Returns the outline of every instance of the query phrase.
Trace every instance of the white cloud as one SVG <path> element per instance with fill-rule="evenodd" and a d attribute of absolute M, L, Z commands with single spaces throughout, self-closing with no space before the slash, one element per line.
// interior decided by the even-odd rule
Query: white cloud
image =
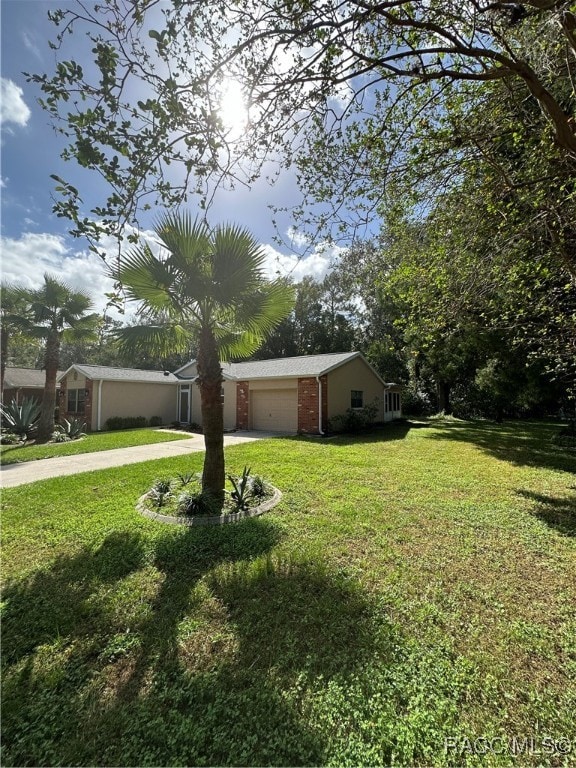
<path fill-rule="evenodd" d="M 13 123 L 25 127 L 31 115 L 30 110 L 24 101 L 22 89 L 9 79 L 4 78 L 0 78 L 0 124 Z"/>
<path fill-rule="evenodd" d="M 282 254 L 270 245 L 264 245 L 263 249 L 267 255 L 266 271 L 269 278 L 284 277 L 291 277 L 294 282 L 300 282 L 305 276 L 310 276 L 319 281 L 323 279 L 330 270 L 331 265 L 343 249 L 338 246 L 330 246 L 324 243 L 320 243 L 309 253 L 304 255 L 294 254 Z"/>
<path fill-rule="evenodd" d="M 33 289 L 42 286 L 44 273 L 54 276 L 75 290 L 81 290 L 89 294 L 93 301 L 95 311 L 103 311 L 106 303 L 105 293 L 113 290 L 113 280 L 107 276 L 105 263 L 97 255 L 82 251 L 74 253 L 62 236 L 45 233 L 24 233 L 19 239 L 1 237 L 2 259 L 2 280 L 11 283 L 16 282 Z"/>
<path fill-rule="evenodd" d="M 39 47 L 35 40 L 35 36 L 31 32 L 24 31 L 22 34 L 22 38 L 25 46 L 27 50 L 31 52 L 39 61 L 43 61 L 43 57 Z"/>

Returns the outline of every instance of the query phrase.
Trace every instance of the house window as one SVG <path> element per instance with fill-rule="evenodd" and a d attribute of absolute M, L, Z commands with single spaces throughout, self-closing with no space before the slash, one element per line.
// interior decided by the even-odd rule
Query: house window
<path fill-rule="evenodd" d="M 351 408 L 354 409 L 363 408 L 363 391 L 357 390 L 351 390 Z"/>
<path fill-rule="evenodd" d="M 67 393 L 67 413 L 76 413 L 83 414 L 85 411 L 85 389 L 69 389 Z"/>
<path fill-rule="evenodd" d="M 398 393 L 393 393 L 394 405 L 394 410 L 396 411 L 400 411 L 400 394 Z"/>

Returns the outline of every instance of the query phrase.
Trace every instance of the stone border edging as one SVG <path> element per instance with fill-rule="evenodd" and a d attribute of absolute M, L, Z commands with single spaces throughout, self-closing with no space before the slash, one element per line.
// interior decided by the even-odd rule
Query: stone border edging
<path fill-rule="evenodd" d="M 274 488 L 274 493 L 272 497 L 258 506 L 250 509 L 224 515 L 204 517 L 192 517 L 163 515 L 148 509 L 144 506 L 144 501 L 148 494 L 145 494 L 139 499 L 136 506 L 136 510 L 146 517 L 167 524 L 172 524 L 188 526 L 209 526 L 222 525 L 237 522 L 243 519 L 259 516 L 275 507 L 280 501 L 282 497 L 282 492 L 278 489 Z"/>

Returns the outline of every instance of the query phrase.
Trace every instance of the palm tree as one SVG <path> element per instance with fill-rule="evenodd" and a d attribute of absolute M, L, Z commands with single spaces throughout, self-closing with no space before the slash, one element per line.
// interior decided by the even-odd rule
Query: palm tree
<path fill-rule="evenodd" d="M 117 332 L 122 348 L 165 355 L 197 349 L 197 365 L 206 452 L 202 478 L 202 489 L 222 504 L 224 496 L 225 472 L 223 441 L 223 412 L 221 398 L 222 377 L 221 360 L 247 357 L 253 353 L 278 323 L 290 312 L 293 302 L 292 290 L 283 282 L 266 280 L 263 270 L 265 254 L 248 230 L 234 225 L 219 226 L 212 230 L 185 214 L 166 214 L 154 229 L 164 250 L 156 257 L 147 242 L 133 249 L 121 262 L 115 276 L 123 285 L 128 299 L 140 302 L 141 311 L 156 319 L 156 323 L 122 328 Z"/>
<path fill-rule="evenodd" d="M 37 430 L 37 442 L 48 441 L 54 429 L 54 414 L 56 402 L 56 378 L 59 365 L 60 349 L 62 339 L 67 341 L 96 338 L 96 329 L 100 318 L 98 314 L 85 314 L 93 307 L 90 297 L 83 292 L 73 290 L 55 278 L 45 273 L 43 286 L 29 293 L 31 316 L 25 332 L 30 336 L 44 340 L 45 344 L 44 366 L 46 373 L 46 378 L 42 404 L 42 408 Z"/>
<path fill-rule="evenodd" d="M 20 285 L 3 283 L 1 287 L 0 330 L 1 335 L 0 344 L 0 396 L 3 396 L 5 374 L 8 358 L 9 340 L 11 335 L 22 330 L 23 321 L 25 323 L 29 308 L 26 290 Z"/>

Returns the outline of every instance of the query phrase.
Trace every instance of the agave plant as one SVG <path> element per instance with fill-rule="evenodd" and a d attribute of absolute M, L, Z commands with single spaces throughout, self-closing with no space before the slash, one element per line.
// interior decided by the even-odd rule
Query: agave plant
<path fill-rule="evenodd" d="M 228 474 L 228 478 L 234 489 L 230 494 L 238 509 L 243 510 L 247 508 L 249 499 L 251 495 L 250 470 L 247 466 L 245 466 L 241 477 L 235 477 Z"/>
<path fill-rule="evenodd" d="M 27 440 L 34 433 L 41 410 L 40 404 L 33 398 L 24 398 L 19 405 L 14 398 L 9 405 L 2 405 L 0 410 L 2 419 L 2 426 L 6 426 L 11 432 L 16 434 Z"/>
<path fill-rule="evenodd" d="M 77 418 L 73 418 L 72 421 L 65 419 L 62 421 L 65 423 L 56 425 L 55 432 L 65 436 L 69 440 L 74 440 L 86 436 L 86 423 Z"/>

